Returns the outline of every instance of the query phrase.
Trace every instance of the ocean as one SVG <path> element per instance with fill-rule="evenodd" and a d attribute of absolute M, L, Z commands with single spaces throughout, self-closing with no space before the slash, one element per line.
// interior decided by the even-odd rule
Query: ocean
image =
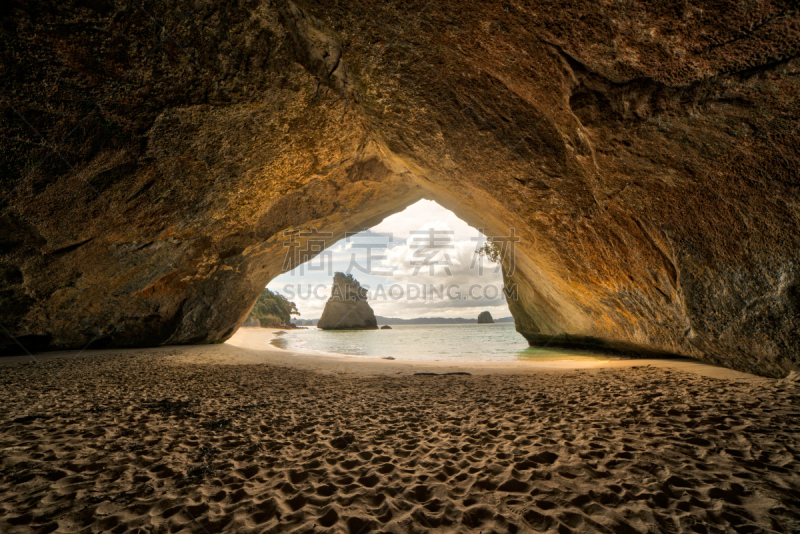
<path fill-rule="evenodd" d="M 379 358 L 393 358 L 406 361 L 494 362 L 517 360 L 526 360 L 532 362 L 547 362 L 550 367 L 562 361 L 566 367 L 582 361 L 587 363 L 619 359 L 608 355 L 579 351 L 552 350 L 529 347 L 526 341 L 515 329 L 513 323 L 497 323 L 493 324 L 415 325 L 397 325 L 388 330 L 323 331 L 314 327 L 283 331 L 273 337 L 272 344 L 284 349 L 340 356 Z"/>

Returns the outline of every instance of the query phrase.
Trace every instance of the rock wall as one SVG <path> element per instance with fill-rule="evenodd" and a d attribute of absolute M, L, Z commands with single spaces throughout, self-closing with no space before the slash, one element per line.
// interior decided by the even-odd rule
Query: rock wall
<path fill-rule="evenodd" d="M 800 18 L 791 1 L 604 2 L 490 1 L 235 1 L 179 0 L 151 5 L 110 0 L 25 3 L 17 0 L 2 4 L 0 160 L 0 318 L 2 351 L 221 342 L 235 330 L 268 280 L 309 256 L 301 252 L 317 227 L 330 244 L 347 231 L 370 225 L 420 198 L 433 199 L 489 234 L 518 238 L 506 281 L 517 329 L 533 343 L 562 342 L 679 353 L 750 372 L 779 377 L 800 366 L 800 135 Z"/>

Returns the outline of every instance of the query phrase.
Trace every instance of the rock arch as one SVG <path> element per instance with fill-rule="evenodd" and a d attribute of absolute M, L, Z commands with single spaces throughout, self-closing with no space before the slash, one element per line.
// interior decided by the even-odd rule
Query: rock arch
<path fill-rule="evenodd" d="M 457 0 L 436 2 L 434 11 L 408 2 L 267 1 L 224 4 L 176 2 L 151 13 L 114 0 L 3 8 L 13 46 L 5 57 L 2 186 L 2 342 L 3 351 L 217 342 L 224 340 L 243 319 L 259 291 L 283 264 L 285 232 L 317 227 L 338 237 L 354 227 L 368 226 L 422 197 L 437 201 L 470 224 L 501 236 L 513 227 L 521 240 L 512 277 L 520 299 L 511 306 L 519 330 L 534 343 L 590 344 L 685 354 L 742 370 L 777 376 L 800 367 L 797 289 L 800 278 L 798 99 L 798 17 L 781 2 L 767 3 L 750 13 L 721 13 L 718 7 L 665 2 L 655 6 L 532 3 L 484 2 L 467 12 Z M 48 45 L 36 37 L 61 27 Z"/>

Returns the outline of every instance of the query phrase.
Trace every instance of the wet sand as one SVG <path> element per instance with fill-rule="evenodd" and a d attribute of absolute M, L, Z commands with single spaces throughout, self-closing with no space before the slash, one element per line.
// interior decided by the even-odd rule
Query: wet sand
<path fill-rule="evenodd" d="M 508 364 L 459 365 L 321 357 L 262 347 L 264 333 L 240 330 L 231 345 L 95 351 L 0 359 L 0 532 L 536 532 L 800 532 L 800 385 L 797 381 L 764 379 L 685 361 L 616 361 L 600 367 L 576 370 L 531 368 Z M 414 372 L 470 372 L 465 375 L 418 375 Z"/>

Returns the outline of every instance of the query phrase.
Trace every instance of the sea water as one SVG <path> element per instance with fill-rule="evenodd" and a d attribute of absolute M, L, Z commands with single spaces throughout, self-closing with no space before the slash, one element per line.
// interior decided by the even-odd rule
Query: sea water
<path fill-rule="evenodd" d="M 392 357 L 398 360 L 413 361 L 493 361 L 525 360 L 541 362 L 585 362 L 617 359 L 604 354 L 597 354 L 581 351 L 554 350 L 529 347 L 526 341 L 515 329 L 513 323 L 495 323 L 490 324 L 410 325 L 396 325 L 390 330 L 360 330 L 342 331 L 320 330 L 316 328 L 286 330 L 276 335 L 271 342 L 276 346 L 290 350 L 357 357 L 384 358 Z"/>

